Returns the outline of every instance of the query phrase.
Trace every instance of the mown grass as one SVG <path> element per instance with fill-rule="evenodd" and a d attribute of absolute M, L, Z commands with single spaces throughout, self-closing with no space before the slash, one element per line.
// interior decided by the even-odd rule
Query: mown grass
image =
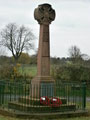
<path fill-rule="evenodd" d="M 90 117 L 76 117 L 74 118 L 67 118 L 55 119 L 51 119 L 54 120 L 90 120 Z M 9 117 L 0 116 L 0 120 L 21 120 L 21 119 Z M 39 120 L 37 119 L 22 119 L 25 120 Z M 42 120 L 51 120 L 49 119 L 39 119 Z"/>
<path fill-rule="evenodd" d="M 86 110 L 87 108 L 90 112 L 90 101 L 86 103 Z"/>
<path fill-rule="evenodd" d="M 0 115 L 0 120 L 20 120 L 15 118 L 9 117 L 8 117 Z"/>
<path fill-rule="evenodd" d="M 52 119 L 55 120 L 90 120 L 90 116 L 84 116 L 86 117 L 82 116 L 84 117 L 80 116 L 82 117 L 76 117 L 68 118 L 64 118 Z M 23 120 L 21 119 L 15 118 L 4 116 L 0 115 L 0 120 Z M 89 111 L 90 114 L 90 102 L 87 102 L 87 107 L 86 107 Z M 37 120 L 39 119 L 23 119 L 24 120 Z M 41 118 L 40 120 L 51 120 L 49 119 L 45 119 L 47 118 L 43 119 Z"/>

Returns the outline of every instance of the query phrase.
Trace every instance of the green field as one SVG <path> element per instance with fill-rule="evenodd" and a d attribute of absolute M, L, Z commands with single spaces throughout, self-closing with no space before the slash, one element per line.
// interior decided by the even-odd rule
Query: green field
<path fill-rule="evenodd" d="M 19 70 L 19 72 L 23 75 L 28 75 L 34 77 L 36 74 L 37 70 L 35 65 L 32 65 L 28 66 L 21 66 Z"/>

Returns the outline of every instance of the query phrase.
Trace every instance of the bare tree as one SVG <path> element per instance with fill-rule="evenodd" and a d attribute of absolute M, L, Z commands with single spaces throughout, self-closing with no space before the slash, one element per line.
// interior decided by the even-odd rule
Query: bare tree
<path fill-rule="evenodd" d="M 86 54 L 82 54 L 82 56 L 83 60 L 87 60 L 85 61 L 90 60 L 90 56 Z"/>
<path fill-rule="evenodd" d="M 24 26 L 23 25 L 19 27 L 19 26 L 14 23 L 11 23 L 7 25 L 6 26 L 1 32 L 1 38 L 0 45 L 1 45 L 8 48 L 12 53 L 13 57 L 14 57 L 15 61 L 18 61 L 18 59 L 23 51 L 33 49 L 34 47 L 33 41 L 35 37 L 31 30 L 28 28 L 27 28 Z"/>
<path fill-rule="evenodd" d="M 69 56 L 72 60 L 73 62 L 77 62 L 82 60 L 82 55 L 80 49 L 76 46 L 71 46 L 68 51 L 69 55 Z"/>
<path fill-rule="evenodd" d="M 68 51 L 69 53 L 69 57 L 73 58 L 77 58 L 81 57 L 81 53 L 79 48 L 76 46 L 71 46 Z"/>

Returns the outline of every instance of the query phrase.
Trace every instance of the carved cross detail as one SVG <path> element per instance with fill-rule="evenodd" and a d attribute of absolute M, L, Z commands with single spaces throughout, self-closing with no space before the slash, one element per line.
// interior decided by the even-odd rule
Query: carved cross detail
<path fill-rule="evenodd" d="M 35 9 L 34 14 L 35 19 L 37 20 L 39 24 L 50 24 L 55 18 L 55 11 L 56 10 L 52 9 L 51 5 L 47 4 L 41 4 L 43 5 L 39 5 L 38 8 Z"/>

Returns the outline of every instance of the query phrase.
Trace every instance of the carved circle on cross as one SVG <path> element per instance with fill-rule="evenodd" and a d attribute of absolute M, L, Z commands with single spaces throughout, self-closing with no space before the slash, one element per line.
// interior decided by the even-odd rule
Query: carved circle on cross
<path fill-rule="evenodd" d="M 50 24 L 55 18 L 55 11 L 56 10 L 52 9 L 51 5 L 47 4 L 42 4 L 38 6 L 39 7 L 35 9 L 34 13 L 34 17 L 38 22 L 40 24 Z"/>

